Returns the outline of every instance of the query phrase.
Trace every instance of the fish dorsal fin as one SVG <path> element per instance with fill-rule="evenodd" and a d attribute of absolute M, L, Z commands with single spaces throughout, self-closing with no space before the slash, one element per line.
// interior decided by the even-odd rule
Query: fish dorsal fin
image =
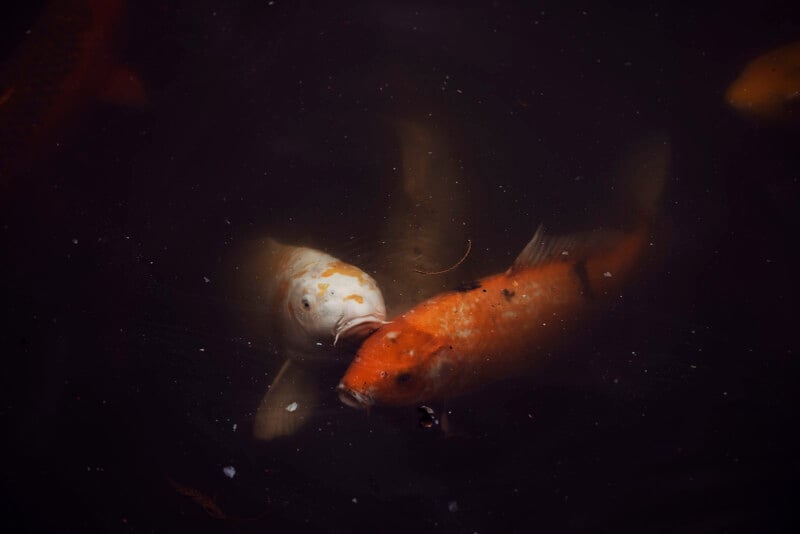
<path fill-rule="evenodd" d="M 619 237 L 618 232 L 604 230 L 584 233 L 559 236 L 546 236 L 544 228 L 541 224 L 537 229 L 533 237 L 521 252 L 505 274 L 512 275 L 524 269 L 543 265 L 548 263 L 562 261 L 582 261 L 593 251 L 607 247 Z"/>

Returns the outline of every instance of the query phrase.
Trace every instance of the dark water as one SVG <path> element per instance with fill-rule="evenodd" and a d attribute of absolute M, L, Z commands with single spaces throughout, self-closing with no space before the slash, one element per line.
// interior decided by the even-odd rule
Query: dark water
<path fill-rule="evenodd" d="M 796 335 L 799 128 L 748 121 L 726 106 L 721 95 L 748 59 L 800 36 L 798 10 L 770 3 L 704 9 L 645 3 L 629 9 L 541 3 L 332 3 L 325 8 L 302 2 L 143 2 L 129 6 L 118 54 L 140 75 L 149 97 L 143 109 L 93 103 L 58 134 L 62 144 L 4 187 L 2 202 L 2 335 L 3 519 L 8 531 L 192 531 L 514 532 L 574 530 L 720 532 L 793 530 L 798 472 Z M 615 163 L 630 143 L 658 131 L 672 139 L 672 165 L 646 273 L 587 335 L 553 356 L 541 374 L 496 384 L 447 404 L 456 435 L 419 427 L 417 409 L 358 412 L 341 405 L 332 391 L 314 421 L 293 437 L 266 444 L 250 438 L 253 412 L 283 358 L 278 348 L 240 327 L 244 309 L 224 284 L 230 251 L 244 239 L 266 233 L 319 248 L 380 273 L 385 224 L 401 159 L 393 119 L 427 120 L 458 156 L 469 204 L 464 223 L 475 246 L 463 268 L 466 278 L 498 272 L 508 266 L 540 222 L 570 231 L 614 218 Z M 228 519 L 216 519 L 169 483 L 170 479 L 212 498 Z M 4 25 L 21 40 L 35 13 L 22 12 Z M 225 466 L 237 468 L 232 480 L 222 474 Z M 329 372 L 334 387 L 342 368 Z"/>

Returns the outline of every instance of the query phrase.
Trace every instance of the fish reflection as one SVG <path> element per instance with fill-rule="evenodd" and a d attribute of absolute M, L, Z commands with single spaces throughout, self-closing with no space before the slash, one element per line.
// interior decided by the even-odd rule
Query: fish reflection
<path fill-rule="evenodd" d="M 365 407 L 377 404 L 405 406 L 456 396 L 488 382 L 529 370 L 542 360 L 542 355 L 556 348 L 565 337 L 574 335 L 582 321 L 603 302 L 615 297 L 638 265 L 648 241 L 649 226 L 664 179 L 668 154 L 668 142 L 659 139 L 637 156 L 639 176 L 633 193 L 637 218 L 646 221 L 630 232 L 600 232 L 564 237 L 549 236 L 540 228 L 506 272 L 487 277 L 458 290 L 441 294 L 421 303 L 380 329 L 365 341 L 338 386 L 341 401 L 353 407 Z"/>
<path fill-rule="evenodd" d="M 739 76 L 726 91 L 725 98 L 728 103 L 742 113 L 764 119 L 778 120 L 792 117 L 797 118 L 800 106 L 800 42 L 795 42 L 775 49 L 749 62 Z"/>
<path fill-rule="evenodd" d="M 56 144 L 65 127 L 93 99 L 103 99 L 117 103 L 138 106 L 145 102 L 144 90 L 138 78 L 130 70 L 114 61 L 115 36 L 124 12 L 125 3 L 120 0 L 59 0 L 46 2 L 35 24 L 11 55 L 2 59 L 0 66 L 0 183 L 6 184 L 9 176 L 23 171 L 35 161 L 47 155 L 48 149 Z"/>
<path fill-rule="evenodd" d="M 341 340 L 353 341 L 362 339 L 383 324 L 386 314 L 383 297 L 373 278 L 360 269 L 321 251 L 309 248 L 284 245 L 268 238 L 254 246 L 242 276 L 246 291 L 258 296 L 259 303 L 267 311 L 268 325 L 287 352 L 287 358 L 259 406 L 254 427 L 254 436 L 266 440 L 293 433 L 309 418 L 318 397 L 314 360 L 331 358 L 331 348 Z"/>

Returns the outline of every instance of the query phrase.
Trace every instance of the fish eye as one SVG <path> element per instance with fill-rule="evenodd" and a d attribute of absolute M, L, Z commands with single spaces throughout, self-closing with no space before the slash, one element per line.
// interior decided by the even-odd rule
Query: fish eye
<path fill-rule="evenodd" d="M 306 309 L 310 309 L 311 306 L 311 302 L 308 296 L 304 296 L 301 300 L 302 306 Z"/>
<path fill-rule="evenodd" d="M 405 372 L 397 375 L 396 379 L 395 379 L 397 384 L 399 385 L 403 385 L 409 383 L 412 378 L 412 374 L 407 372 Z"/>

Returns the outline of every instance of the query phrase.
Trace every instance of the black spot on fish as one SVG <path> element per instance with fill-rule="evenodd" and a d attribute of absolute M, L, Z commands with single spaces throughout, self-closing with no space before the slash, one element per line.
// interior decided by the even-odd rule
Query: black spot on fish
<path fill-rule="evenodd" d="M 515 292 L 504 288 L 502 291 L 502 293 L 506 300 L 509 301 L 515 296 Z"/>
<path fill-rule="evenodd" d="M 480 288 L 481 288 L 480 282 L 476 281 L 469 282 L 465 282 L 456 287 L 455 290 L 459 292 L 466 292 Z"/>
<path fill-rule="evenodd" d="M 586 262 L 583 260 L 574 264 L 573 269 L 581 285 L 581 293 L 585 298 L 590 299 L 594 298 L 593 292 L 590 283 L 586 267 Z"/>
<path fill-rule="evenodd" d="M 401 373 L 397 375 L 396 379 L 396 383 L 400 385 L 406 384 L 410 381 L 412 377 L 411 373 Z"/>

